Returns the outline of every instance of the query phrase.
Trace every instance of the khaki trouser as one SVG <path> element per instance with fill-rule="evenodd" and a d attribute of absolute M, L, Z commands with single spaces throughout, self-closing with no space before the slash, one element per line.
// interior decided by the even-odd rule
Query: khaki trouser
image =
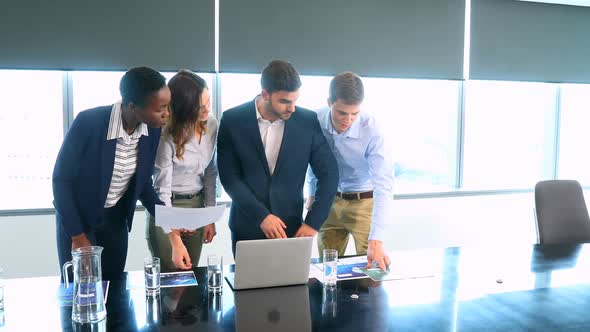
<path fill-rule="evenodd" d="M 159 227 L 155 226 L 155 218 L 149 214 L 146 209 L 146 224 L 145 235 L 151 255 L 160 258 L 161 268 L 161 272 L 170 272 L 179 270 L 174 265 L 172 261 L 172 248 L 167 234 Z M 197 266 L 199 261 L 203 243 L 204 228 L 200 228 L 191 234 L 181 234 L 182 241 L 186 248 L 191 260 L 193 266 Z M 202 193 L 190 199 L 175 199 L 172 203 L 173 207 L 190 208 L 200 208 L 204 207 L 204 196 Z"/>
<path fill-rule="evenodd" d="M 372 219 L 373 199 L 349 200 L 345 200 L 336 196 L 328 217 L 319 231 L 318 238 L 318 246 L 320 257 L 324 249 L 337 249 L 339 257 L 344 256 L 345 251 L 349 240 L 349 233 L 354 239 L 357 255 L 363 255 L 367 253 L 369 232 Z"/>

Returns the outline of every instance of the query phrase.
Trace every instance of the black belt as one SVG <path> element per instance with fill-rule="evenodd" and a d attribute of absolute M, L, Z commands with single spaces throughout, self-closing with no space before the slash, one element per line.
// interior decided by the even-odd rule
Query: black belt
<path fill-rule="evenodd" d="M 202 192 L 202 191 L 195 194 L 180 194 L 172 193 L 172 200 L 179 199 L 191 199 L 201 194 Z"/>
<path fill-rule="evenodd" d="M 345 193 L 337 192 L 336 195 L 337 196 L 345 200 L 357 200 L 373 198 L 373 191 L 369 191 L 365 192 L 359 192 Z"/>

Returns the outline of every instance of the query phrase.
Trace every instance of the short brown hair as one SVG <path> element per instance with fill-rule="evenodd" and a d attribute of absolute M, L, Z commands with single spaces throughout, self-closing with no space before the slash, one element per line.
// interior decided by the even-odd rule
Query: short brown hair
<path fill-rule="evenodd" d="M 337 75 L 331 80 L 329 90 L 329 98 L 331 102 L 335 102 L 340 98 L 345 104 L 352 105 L 356 105 L 362 103 L 364 96 L 364 87 L 360 77 L 352 72 L 344 72 Z"/>
<path fill-rule="evenodd" d="M 292 92 L 296 91 L 301 87 L 301 83 L 299 74 L 292 64 L 286 61 L 280 60 L 273 60 L 263 69 L 261 77 L 261 87 L 269 93 L 269 94 L 278 91 L 285 91 Z"/>

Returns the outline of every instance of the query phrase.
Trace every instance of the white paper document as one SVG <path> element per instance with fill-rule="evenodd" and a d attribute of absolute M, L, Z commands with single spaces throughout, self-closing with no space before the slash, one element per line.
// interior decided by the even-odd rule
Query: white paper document
<path fill-rule="evenodd" d="M 155 205 L 155 219 L 156 225 L 162 228 L 165 233 L 169 233 L 173 229 L 181 229 L 194 230 L 209 224 L 217 222 L 222 216 L 226 208 L 225 204 L 212 207 L 200 208 L 186 208 L 168 207 L 161 205 Z"/>

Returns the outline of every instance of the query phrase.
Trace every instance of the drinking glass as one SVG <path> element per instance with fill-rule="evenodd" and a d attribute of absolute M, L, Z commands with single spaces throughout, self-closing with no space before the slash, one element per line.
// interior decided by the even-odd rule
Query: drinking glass
<path fill-rule="evenodd" d="M 222 274 L 223 261 L 222 256 L 212 255 L 207 256 L 208 270 L 208 288 L 209 292 L 217 293 L 221 293 L 223 284 L 223 272 Z"/>
<path fill-rule="evenodd" d="M 323 252 L 323 258 L 324 274 L 323 276 L 324 286 L 336 286 L 337 278 L 337 271 L 338 251 L 334 249 L 324 249 Z"/>
<path fill-rule="evenodd" d="M 149 257 L 144 259 L 144 265 L 145 285 L 146 295 L 151 296 L 157 296 L 160 292 L 160 259 L 157 257 Z"/>

